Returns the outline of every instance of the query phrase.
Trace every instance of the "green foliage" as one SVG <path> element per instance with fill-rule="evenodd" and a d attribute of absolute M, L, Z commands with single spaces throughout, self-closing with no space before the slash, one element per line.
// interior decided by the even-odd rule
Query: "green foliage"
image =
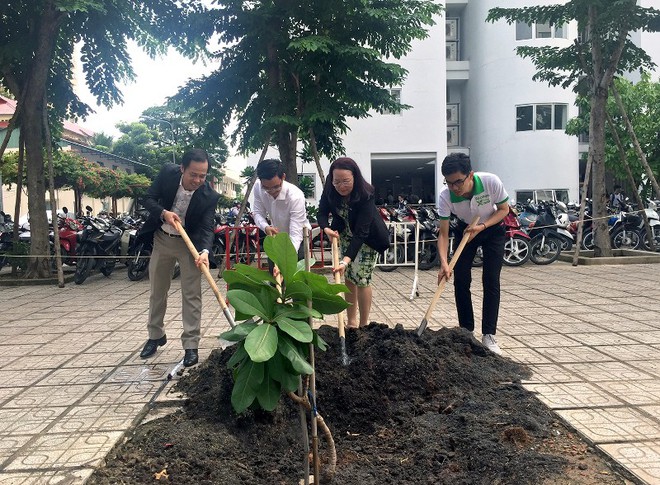
<path fill-rule="evenodd" d="M 641 147 L 657 179 L 660 177 L 660 147 L 658 136 L 660 132 L 660 82 L 654 82 L 649 74 L 644 71 L 639 82 L 633 83 L 623 78 L 615 78 L 615 85 L 621 96 L 625 108 Z M 612 119 L 620 139 L 626 150 L 626 158 L 637 183 L 644 182 L 650 185 L 645 175 L 645 171 L 641 164 L 616 103 L 612 96 L 608 97 L 607 112 Z M 619 151 L 608 123 L 606 129 L 606 166 L 618 180 L 627 180 L 627 174 L 621 160 Z M 579 97 L 577 102 L 580 107 L 581 115 L 570 120 L 567 126 L 567 133 L 573 135 L 588 134 L 590 111 L 589 100 L 585 97 Z"/>
<path fill-rule="evenodd" d="M 210 11 L 222 47 L 216 56 L 221 68 L 204 78 L 190 81 L 174 98 L 225 129 L 235 117 L 239 120 L 231 136 L 241 152 L 248 153 L 261 149 L 267 140 L 278 147 L 290 181 L 295 183 L 296 139 L 306 140 L 313 128 L 320 154 L 331 157 L 341 150 L 341 137 L 348 129 L 347 118 L 365 118 L 373 111 L 404 109 L 390 94 L 388 88 L 403 83 L 407 71 L 391 60 L 400 58 L 411 50 L 413 41 L 427 37 L 427 27 L 434 24 L 434 17 L 442 11 L 442 6 L 428 0 L 403 0 L 384 2 L 303 0 L 298 2 L 242 1 L 221 1 L 218 9 Z"/>
<path fill-rule="evenodd" d="M 314 197 L 314 179 L 309 176 L 300 177 L 298 181 L 299 187 L 304 194 L 306 198 L 310 198 Z"/>
<path fill-rule="evenodd" d="M 283 233 L 268 237 L 264 240 L 264 250 L 280 269 L 285 285 L 284 295 L 276 289 L 275 280 L 269 272 L 237 263 L 234 270 L 226 270 L 223 275 L 230 288 L 226 295 L 236 312 L 236 320 L 240 322 L 235 328 L 222 334 L 221 338 L 237 343 L 235 353 L 227 364 L 234 372 L 235 382 L 231 399 L 235 412 L 242 413 L 256 401 L 260 408 L 270 411 L 276 408 L 281 392 L 295 391 L 300 376 L 311 374 L 313 370 L 308 360 L 310 343 L 324 351 L 327 345 L 308 324 L 308 317 L 320 318 L 343 311 L 349 305 L 338 293 L 348 291 L 345 285 L 330 284 L 326 277 L 305 271 L 298 262 L 296 252 L 288 235 Z M 309 299 L 312 303 L 311 309 L 306 305 Z"/>
<path fill-rule="evenodd" d="M 306 211 L 308 219 L 311 222 L 317 222 L 318 208 L 317 206 L 306 203 Z"/>

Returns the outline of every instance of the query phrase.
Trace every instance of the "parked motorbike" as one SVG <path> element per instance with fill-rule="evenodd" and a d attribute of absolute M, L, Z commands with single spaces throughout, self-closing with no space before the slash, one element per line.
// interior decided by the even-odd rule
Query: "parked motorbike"
<path fill-rule="evenodd" d="M 119 254 L 122 231 L 117 225 L 92 216 L 84 216 L 82 222 L 83 229 L 78 240 L 78 258 L 74 280 L 75 284 L 82 284 L 93 270 L 98 269 L 104 276 L 110 276 L 116 265 L 116 258 Z M 91 211 L 89 205 L 86 210 Z"/>
<path fill-rule="evenodd" d="M 555 217 L 551 209 L 550 203 L 540 202 L 537 211 L 538 216 L 535 222 L 529 225 L 529 235 L 531 239 L 530 258 L 535 264 L 546 265 L 555 261 L 559 256 L 561 252 L 562 242 L 561 238 L 557 235 Z M 530 203 L 530 208 L 534 208 Z"/>
<path fill-rule="evenodd" d="M 502 222 L 505 229 L 506 239 L 504 249 L 503 263 L 508 266 L 520 266 L 529 260 L 531 253 L 531 249 L 530 245 L 531 239 L 529 235 L 524 231 L 520 223 L 517 214 L 511 206 L 509 212 Z"/>

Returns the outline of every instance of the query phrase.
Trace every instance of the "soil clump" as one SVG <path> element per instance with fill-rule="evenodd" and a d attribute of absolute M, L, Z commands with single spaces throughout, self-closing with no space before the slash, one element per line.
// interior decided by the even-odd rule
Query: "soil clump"
<path fill-rule="evenodd" d="M 492 354 L 462 329 L 427 330 L 422 337 L 402 328 L 373 323 L 364 329 L 347 331 L 347 350 L 352 360 L 348 366 L 342 366 L 336 329 L 325 325 L 318 331 L 331 348 L 316 354 L 317 409 L 333 432 L 338 458 L 334 483 L 347 485 L 384 484 L 629 484 L 604 458 L 561 424 L 555 415 L 519 383 L 532 374 L 526 367 Z M 284 396 L 275 412 L 250 411 L 238 417 L 231 408 L 232 377 L 226 365 L 234 350 L 214 351 L 207 361 L 182 378 L 177 387 L 188 397 L 182 410 L 138 426 L 125 441 L 110 452 L 104 465 L 91 476 L 87 484 L 154 484 L 158 473 L 170 484 L 299 484 L 302 477 L 303 452 L 298 407 Z M 326 444 L 321 436 L 321 454 L 325 460 Z"/>

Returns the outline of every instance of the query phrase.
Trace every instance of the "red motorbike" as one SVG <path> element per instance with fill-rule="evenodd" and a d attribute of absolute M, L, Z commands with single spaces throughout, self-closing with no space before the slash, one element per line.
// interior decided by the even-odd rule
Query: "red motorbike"
<path fill-rule="evenodd" d="M 62 259 L 62 263 L 71 266 L 76 264 L 76 250 L 78 233 L 83 229 L 82 225 L 75 219 L 58 217 L 58 226 L 60 245 L 60 250 Z M 53 244 L 54 238 L 51 232 L 51 244 Z M 53 265 L 56 263 L 53 259 Z M 54 248 L 52 252 L 54 253 Z"/>
<path fill-rule="evenodd" d="M 530 258 L 531 252 L 530 236 L 523 230 L 518 217 L 514 209 L 510 207 L 509 212 L 502 222 L 506 232 L 506 240 L 504 250 L 503 263 L 508 266 L 519 266 L 524 264 Z"/>

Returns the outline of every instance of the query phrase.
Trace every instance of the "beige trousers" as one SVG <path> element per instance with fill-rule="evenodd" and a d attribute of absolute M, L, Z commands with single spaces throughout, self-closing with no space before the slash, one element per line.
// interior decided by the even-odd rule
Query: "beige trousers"
<path fill-rule="evenodd" d="M 182 238 L 168 236 L 158 229 L 154 232 L 154 240 L 153 249 L 149 265 L 150 291 L 148 333 L 150 339 L 159 339 L 165 334 L 164 319 L 167 307 L 167 300 L 176 259 L 179 261 L 181 274 L 182 312 L 183 330 L 181 338 L 183 349 L 197 349 L 200 341 L 202 300 L 201 299 L 201 275 L 199 269 L 195 266 L 193 258 Z"/>

